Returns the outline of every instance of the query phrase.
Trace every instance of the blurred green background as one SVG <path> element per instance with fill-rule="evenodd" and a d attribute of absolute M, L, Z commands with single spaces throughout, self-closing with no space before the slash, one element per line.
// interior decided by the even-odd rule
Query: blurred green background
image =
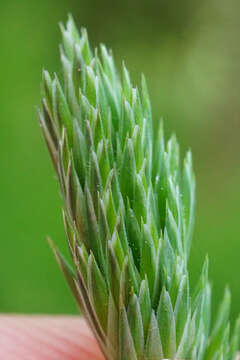
<path fill-rule="evenodd" d="M 67 252 L 61 216 L 61 201 L 56 180 L 37 121 L 35 107 L 40 101 L 40 86 L 42 67 L 46 68 L 52 72 L 60 70 L 58 47 L 60 40 L 59 21 L 66 21 L 68 11 L 72 13 L 78 25 L 87 27 L 90 39 L 95 46 L 100 41 L 113 48 L 117 63 L 124 59 L 134 80 L 138 83 L 140 72 L 144 72 L 147 78 L 153 104 L 154 117 L 156 121 L 163 116 L 167 133 L 176 132 L 183 152 L 189 147 L 193 150 L 197 180 L 197 211 L 196 228 L 190 263 L 192 282 L 196 281 L 206 252 L 210 258 L 210 277 L 213 283 L 213 312 L 222 295 L 225 284 L 229 284 L 233 295 L 232 318 L 239 312 L 240 292 L 239 279 L 240 263 L 239 259 L 240 247 L 240 158 L 240 118 L 240 47 L 239 43 L 240 27 L 240 4 L 238 0 L 169 1 L 163 0 L 126 0 L 115 2 L 107 0 L 44 0 L 40 1 L 20 0 L 1 0 L 0 5 L 0 117 L 1 121 L 0 146 L 0 312 L 51 313 L 76 313 L 76 307 L 47 243 L 46 234 L 50 235 L 63 251 Z"/>

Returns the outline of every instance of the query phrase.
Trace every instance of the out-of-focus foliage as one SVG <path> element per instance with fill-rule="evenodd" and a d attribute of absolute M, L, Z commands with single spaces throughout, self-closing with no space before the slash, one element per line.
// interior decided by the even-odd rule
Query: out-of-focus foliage
<path fill-rule="evenodd" d="M 134 80 L 142 70 L 146 75 L 153 104 L 153 119 L 164 118 L 167 133 L 176 132 L 183 150 L 190 145 L 194 154 L 197 183 L 197 208 L 195 237 L 191 260 L 192 277 L 196 281 L 205 252 L 211 257 L 210 277 L 214 283 L 215 302 L 219 301 L 225 283 L 229 284 L 232 291 L 233 315 L 238 314 L 240 294 L 238 274 L 239 268 L 240 232 L 239 227 L 240 193 L 239 187 L 240 177 L 239 144 L 240 122 L 239 116 L 240 70 L 240 50 L 238 38 L 240 27 L 240 6 L 236 0 L 222 1 L 211 0 L 200 2 L 187 0 L 170 2 L 149 0 L 116 2 L 91 0 L 58 0 L 35 2 L 27 0 L 2 0 L 0 4 L 1 81 L 0 92 L 0 117 L 1 121 L 0 144 L 1 245 L 0 250 L 0 311 L 29 312 L 75 312 L 75 306 L 58 270 L 45 238 L 49 233 L 64 251 L 64 233 L 59 208 L 61 201 L 57 193 L 57 182 L 39 132 L 34 105 L 39 103 L 39 85 L 43 66 L 52 71 L 58 70 L 58 50 L 55 44 L 61 40 L 56 24 L 61 20 L 65 21 L 67 11 L 73 13 L 78 25 L 87 27 L 93 44 L 103 41 L 112 47 L 117 61 L 124 58 Z"/>

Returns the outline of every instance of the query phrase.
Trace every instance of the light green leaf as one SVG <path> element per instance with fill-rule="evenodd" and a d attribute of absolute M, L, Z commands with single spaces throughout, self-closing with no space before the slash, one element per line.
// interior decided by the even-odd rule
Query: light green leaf
<path fill-rule="evenodd" d="M 146 225 L 144 224 L 143 223 L 141 232 L 142 234 L 142 253 L 140 267 L 141 271 L 140 272 L 142 278 L 147 277 L 148 281 L 149 289 L 151 297 L 153 293 L 155 279 L 156 271 L 156 257 L 154 249 L 154 244 L 150 233 Z"/>
<path fill-rule="evenodd" d="M 143 327 L 144 333 L 144 337 L 146 338 L 150 320 L 151 316 L 152 309 L 151 302 L 150 293 L 148 285 L 147 278 L 143 280 L 142 280 L 139 293 L 139 303 L 141 312 Z"/>
<path fill-rule="evenodd" d="M 137 296 L 134 293 L 131 297 L 128 307 L 127 312 L 129 326 L 132 336 L 135 347 L 136 354 L 138 359 L 143 359 L 144 339 L 144 332 L 141 311 Z"/>
<path fill-rule="evenodd" d="M 106 331 L 107 327 L 108 311 L 108 295 L 106 283 L 100 270 L 97 264 L 93 254 L 90 254 L 88 264 L 88 290 L 89 296 L 99 319 L 99 321 L 104 331 Z"/>
<path fill-rule="evenodd" d="M 147 339 L 146 343 L 145 352 L 146 359 L 153 360 L 158 360 L 163 359 L 163 352 L 161 340 L 157 320 L 153 310 L 151 317 L 151 319 L 148 331 Z"/>
<path fill-rule="evenodd" d="M 172 306 L 170 297 L 168 292 L 163 288 L 161 295 L 157 313 L 157 318 L 160 335 L 163 351 L 164 357 L 169 359 L 174 358 L 176 351 L 176 334 L 175 319 Z"/>
<path fill-rule="evenodd" d="M 120 360 L 130 360 L 128 359 L 134 360 L 138 360 L 134 345 L 134 342 L 131 333 L 125 308 L 124 307 L 120 309 L 120 320 L 119 325 L 120 345 L 120 351 L 119 356 Z"/>

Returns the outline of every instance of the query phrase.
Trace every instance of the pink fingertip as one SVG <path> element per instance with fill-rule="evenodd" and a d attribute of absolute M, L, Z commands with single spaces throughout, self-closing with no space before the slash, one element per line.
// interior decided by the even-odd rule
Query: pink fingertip
<path fill-rule="evenodd" d="M 16 316 L 0 315 L 0 360 L 9 360 L 105 360 L 93 335 L 83 319 L 71 316 Z"/>

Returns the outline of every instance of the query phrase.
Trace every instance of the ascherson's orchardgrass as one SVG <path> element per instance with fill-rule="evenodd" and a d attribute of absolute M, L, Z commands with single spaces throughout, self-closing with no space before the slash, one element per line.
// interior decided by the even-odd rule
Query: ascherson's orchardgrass
<path fill-rule="evenodd" d="M 94 334 L 106 359 L 113 360 L 159 360 L 164 358 L 173 359 L 214 360 L 234 360 L 239 346 L 240 320 L 236 321 L 234 328 L 230 331 L 229 318 L 230 296 L 227 288 L 214 324 L 210 321 L 211 291 L 208 279 L 208 260 L 205 261 L 199 281 L 192 291 L 189 286 L 188 261 L 194 224 L 195 186 L 191 153 L 187 152 L 182 167 L 179 160 L 179 148 L 175 135 L 165 144 L 162 122 L 158 127 L 158 132 L 153 134 L 151 106 L 144 76 L 139 87 L 134 87 L 124 63 L 120 73 L 116 70 L 112 54 L 103 44 L 93 51 L 89 44 L 86 29 L 78 32 L 70 16 L 65 29 L 61 24 L 62 37 L 61 56 L 63 82 L 56 75 L 50 76 L 47 71 L 43 71 L 43 93 L 42 108 L 39 112 L 40 123 L 59 181 L 64 204 L 64 221 L 69 247 L 73 261 L 73 267 L 67 263 L 57 249 L 53 246 L 57 259 L 78 304 Z"/>

